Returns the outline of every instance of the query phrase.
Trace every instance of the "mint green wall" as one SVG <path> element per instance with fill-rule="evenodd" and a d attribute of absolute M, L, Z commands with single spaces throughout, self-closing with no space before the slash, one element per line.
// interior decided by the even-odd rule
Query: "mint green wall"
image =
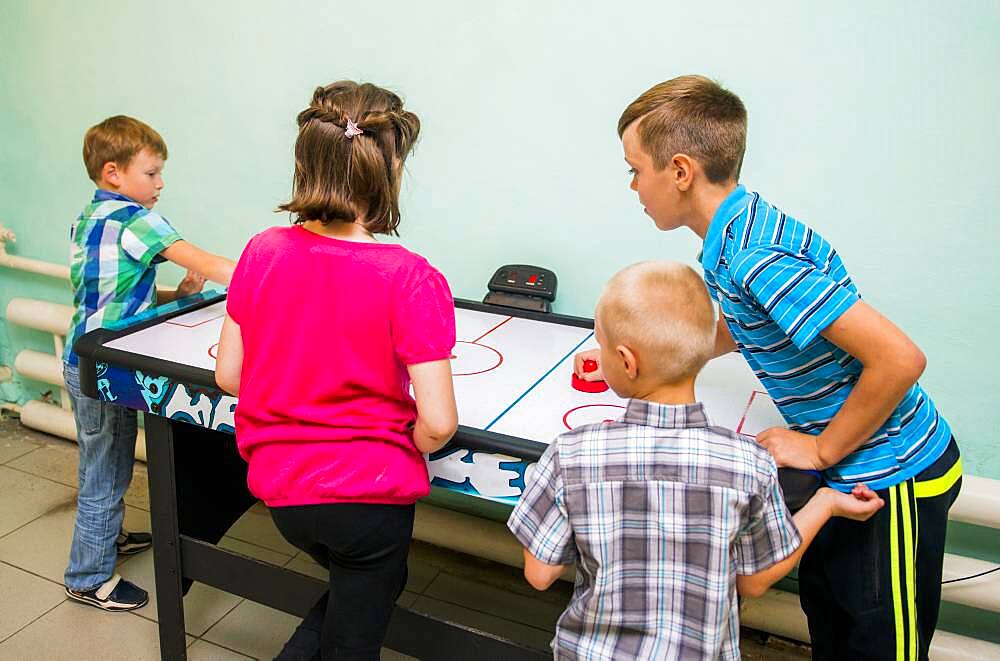
<path fill-rule="evenodd" d="M 111 113 L 134 114 L 158 128 L 170 145 L 166 188 L 159 209 L 195 244 L 236 257 L 249 234 L 287 219 L 269 211 L 288 194 L 295 113 L 305 106 L 313 87 L 342 77 L 369 80 L 397 89 L 423 120 L 422 140 L 409 164 L 402 241 L 443 269 L 458 296 L 480 298 L 493 268 L 509 261 L 551 266 L 560 276 L 559 311 L 588 315 L 602 284 L 617 268 L 644 258 L 672 258 L 693 263 L 699 245 L 691 234 L 656 232 L 629 190 L 614 124 L 625 105 L 653 83 L 690 71 L 714 76 L 742 96 L 750 111 L 750 136 L 743 180 L 789 212 L 810 222 L 838 247 L 867 299 L 905 329 L 927 353 L 930 363 L 923 381 L 959 433 L 970 472 L 1000 479 L 1000 411 L 994 378 L 1000 369 L 997 239 L 992 203 L 999 193 L 994 164 L 1000 145 L 996 116 L 1000 103 L 1000 6 L 990 2 L 799 3 L 543 2 L 514 0 L 488 7 L 462 2 L 40 2 L 9 0 L 0 5 L 0 219 L 19 236 L 12 253 L 64 262 L 68 225 L 92 192 L 79 157 L 84 129 Z M 0 306 L 15 293 L 68 303 L 66 284 L 0 270 Z M 0 346 L 7 364 L 21 347 L 49 347 L 48 337 L 8 327 Z M 0 392 L 10 398 L 35 397 L 44 385 L 18 382 Z"/>

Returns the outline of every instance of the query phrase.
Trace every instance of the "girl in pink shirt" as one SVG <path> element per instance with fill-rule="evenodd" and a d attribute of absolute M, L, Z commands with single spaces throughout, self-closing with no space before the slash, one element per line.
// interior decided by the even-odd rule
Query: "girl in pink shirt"
<path fill-rule="evenodd" d="M 232 277 L 217 359 L 216 378 L 221 388 L 240 396 L 235 416 L 237 444 L 248 465 L 249 489 L 267 504 L 282 535 L 330 570 L 330 587 L 285 646 L 278 659 L 316 658 L 377 659 L 396 599 L 405 585 L 407 552 L 412 533 L 415 501 L 430 492 L 424 454 L 437 450 L 449 440 L 458 425 L 449 358 L 455 342 L 454 305 L 447 282 L 424 258 L 398 245 L 377 242 L 375 234 L 395 235 L 400 219 L 398 196 L 404 161 L 419 133 L 419 118 L 404 109 L 398 96 L 373 85 L 342 81 L 316 89 L 310 106 L 300 113 L 292 200 L 278 208 L 296 215 L 292 226 L 268 229 L 249 240 Z"/>

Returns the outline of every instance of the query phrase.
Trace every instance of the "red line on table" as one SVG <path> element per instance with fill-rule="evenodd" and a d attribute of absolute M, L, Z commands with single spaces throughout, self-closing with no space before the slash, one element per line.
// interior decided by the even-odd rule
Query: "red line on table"
<path fill-rule="evenodd" d="M 166 324 L 179 326 L 187 328 L 193 328 L 215 320 L 221 318 L 225 316 L 224 314 L 220 314 L 213 317 L 204 320 L 194 324 L 186 324 L 168 320 L 163 323 L 167 323 Z"/>
<path fill-rule="evenodd" d="M 482 335 L 471 341 L 471 343 L 476 343 L 503 325 L 510 321 L 513 317 L 511 316 L 506 319 L 495 326 Z"/>
<path fill-rule="evenodd" d="M 759 393 L 762 396 L 767 394 L 760 391 L 754 390 L 752 392 L 736 429 L 736 433 L 756 438 L 755 434 L 744 433 L 742 430 L 745 424 L 754 400 Z"/>

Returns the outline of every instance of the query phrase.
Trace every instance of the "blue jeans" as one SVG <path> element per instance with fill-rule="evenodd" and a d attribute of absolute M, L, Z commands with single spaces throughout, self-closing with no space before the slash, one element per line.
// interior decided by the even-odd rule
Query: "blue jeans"
<path fill-rule="evenodd" d="M 137 412 L 85 396 L 80 390 L 78 366 L 64 365 L 64 377 L 74 413 L 80 457 L 78 475 L 79 486 L 76 519 L 68 566 L 64 576 L 65 586 L 77 591 L 92 590 L 112 577 L 116 560 L 115 540 L 121 529 L 124 515 L 124 497 L 132 478 L 137 427 Z"/>

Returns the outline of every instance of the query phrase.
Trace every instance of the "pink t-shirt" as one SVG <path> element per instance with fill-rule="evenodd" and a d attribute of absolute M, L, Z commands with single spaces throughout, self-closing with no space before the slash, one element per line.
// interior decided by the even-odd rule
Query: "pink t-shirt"
<path fill-rule="evenodd" d="M 417 408 L 410 394 L 407 365 L 449 358 L 455 342 L 454 303 L 446 279 L 422 257 L 398 245 L 344 241 L 318 235 L 299 226 L 270 228 L 250 239 L 238 263 L 228 292 L 227 313 L 240 325 L 244 351 L 239 400 L 235 415 L 237 444 L 249 465 L 248 484 L 251 492 L 271 507 L 338 502 L 409 504 L 430 493 L 426 465 L 411 436 Z"/>

